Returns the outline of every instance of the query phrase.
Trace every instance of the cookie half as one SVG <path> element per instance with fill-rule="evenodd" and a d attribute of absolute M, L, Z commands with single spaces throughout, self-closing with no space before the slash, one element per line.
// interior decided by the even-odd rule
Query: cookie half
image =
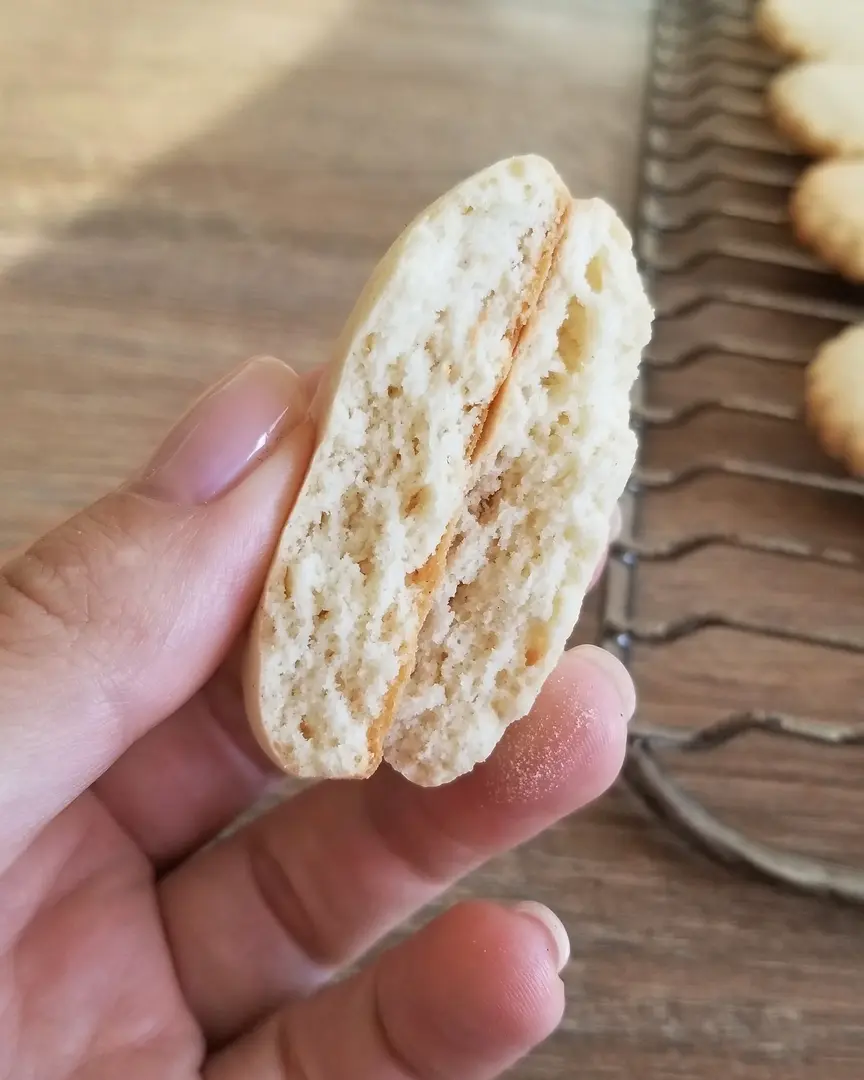
<path fill-rule="evenodd" d="M 771 47 L 788 56 L 805 59 L 818 59 L 827 58 L 857 62 L 864 62 L 864 4 L 859 0 L 761 0 L 756 15 L 756 25 L 762 37 Z"/>
<path fill-rule="evenodd" d="M 610 208 L 597 200 L 574 203 L 536 312 L 522 336 L 491 439 L 472 493 L 458 522 L 444 577 L 418 641 L 416 664 L 386 743 L 386 760 L 415 783 L 434 786 L 452 780 L 488 757 L 510 724 L 527 713 L 563 651 L 608 538 L 609 519 L 633 466 L 636 442 L 629 425 L 630 392 L 650 330 L 651 314 L 631 251 L 630 236 Z"/>
<path fill-rule="evenodd" d="M 452 531 L 473 481 L 474 461 L 494 420 L 493 405 L 510 371 L 515 347 L 536 306 L 563 229 L 571 198 L 553 167 L 538 157 L 507 160 L 465 181 L 426 210 L 404 231 L 374 272 L 337 345 L 333 376 L 319 424 L 320 437 L 303 486 L 279 542 L 252 630 L 245 681 L 248 713 L 263 746 L 286 771 L 299 776 L 362 777 L 375 770 L 401 689 L 413 666 L 417 636 L 442 573 Z"/>
<path fill-rule="evenodd" d="M 864 282 L 864 157 L 832 159 L 813 166 L 803 174 L 792 197 L 790 211 L 794 228 L 800 240 L 815 251 L 824 261 L 854 282 Z"/>
<path fill-rule="evenodd" d="M 769 109 L 778 127 L 802 150 L 815 156 L 864 154 L 864 63 L 858 65 L 833 61 L 815 61 L 792 66 L 773 80 L 768 93 Z"/>
<path fill-rule="evenodd" d="M 827 453 L 844 463 L 854 475 L 864 477 L 864 324 L 849 328 L 823 345 L 808 368 L 806 380 L 806 409 L 809 422 Z"/>

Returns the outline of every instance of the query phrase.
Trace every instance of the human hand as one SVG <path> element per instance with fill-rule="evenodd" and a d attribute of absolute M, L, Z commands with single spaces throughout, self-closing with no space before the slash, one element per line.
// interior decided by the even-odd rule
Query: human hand
<path fill-rule="evenodd" d="M 370 781 L 318 783 L 215 845 L 206 846 L 275 779 L 245 726 L 235 648 L 257 598 L 270 554 L 305 469 L 314 436 L 306 414 L 311 384 L 274 360 L 246 365 L 198 404 L 170 436 L 144 474 L 54 531 L 0 568 L 0 1076 L 9 1080 L 304 1080 L 479 1080 L 495 1076 L 553 1030 L 562 1014 L 567 936 L 553 915 L 537 905 L 460 904 L 341 982 L 332 980 L 392 928 L 483 860 L 521 842 L 602 793 L 619 770 L 635 694 L 626 672 L 610 655 L 587 646 L 567 654 L 527 719 L 512 727 L 491 760 L 452 785 L 431 791 L 414 787 L 383 766 Z"/>

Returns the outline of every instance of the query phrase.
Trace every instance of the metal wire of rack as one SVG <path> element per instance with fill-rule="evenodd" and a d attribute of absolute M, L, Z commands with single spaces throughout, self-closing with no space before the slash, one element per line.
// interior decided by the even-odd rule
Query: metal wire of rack
<path fill-rule="evenodd" d="M 780 65 L 751 31 L 755 0 L 658 0 L 644 126 L 641 183 L 633 238 L 644 275 L 658 302 L 657 325 L 688 318 L 698 327 L 706 307 L 720 302 L 736 314 L 785 313 L 831 327 L 864 319 L 864 293 L 840 282 L 806 252 L 759 241 L 758 228 L 785 224 L 789 193 L 802 164 L 762 118 L 762 97 L 768 79 Z M 687 612 L 657 623 L 640 618 L 636 602 L 640 567 L 650 563 L 672 563 L 705 549 L 722 547 L 864 572 L 864 559 L 853 547 L 818 547 L 790 536 L 711 531 L 655 542 L 641 528 L 646 499 L 711 474 L 746 478 L 767 485 L 786 485 L 858 501 L 864 516 L 864 483 L 848 477 L 726 456 L 705 462 L 683 460 L 664 470 L 638 465 L 624 503 L 624 531 L 612 551 L 606 585 L 600 640 L 628 663 L 636 645 L 667 646 L 712 627 L 864 655 L 864 638 L 853 633 L 804 630 L 732 613 Z M 864 745 L 864 723 L 833 724 L 809 716 L 757 709 L 736 711 L 697 729 L 663 728 L 636 719 L 631 727 L 624 780 L 665 825 L 713 857 L 804 892 L 864 904 L 864 871 L 772 847 L 722 822 L 680 784 L 664 758 L 668 754 L 706 754 L 752 733 L 834 747 Z M 682 372 L 709 354 L 745 357 L 768 366 L 808 363 L 812 352 L 779 344 L 768 347 L 735 330 L 732 318 L 721 334 L 710 328 L 677 353 L 649 348 L 634 399 L 635 422 L 643 435 L 662 427 L 678 427 L 713 412 L 801 424 L 798 408 L 747 396 L 706 397 L 672 408 L 652 404 L 651 381 L 656 372 Z M 794 290 L 763 286 L 761 270 L 779 266 L 798 275 Z M 718 257 L 735 269 L 689 288 L 689 276 Z M 749 200 L 723 189 L 744 185 L 760 197 Z M 670 253 L 671 239 L 685 242 L 685 255 Z M 701 198 L 697 211 L 681 206 L 692 194 Z M 731 223 L 742 227 L 743 236 L 722 236 Z M 721 227 L 706 245 L 700 230 Z"/>

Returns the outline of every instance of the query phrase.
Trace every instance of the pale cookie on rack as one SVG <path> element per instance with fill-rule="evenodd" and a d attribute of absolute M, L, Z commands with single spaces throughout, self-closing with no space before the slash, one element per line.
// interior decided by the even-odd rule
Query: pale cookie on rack
<path fill-rule="evenodd" d="M 864 156 L 853 158 L 828 160 L 812 167 L 804 173 L 792 197 L 790 211 L 796 233 L 801 242 L 813 249 L 823 260 L 850 280 L 864 283 Z"/>
<path fill-rule="evenodd" d="M 800 149 L 815 156 L 864 154 L 864 64 L 853 64 L 829 60 L 805 62 L 788 68 L 774 79 L 768 90 L 768 108 L 778 127 Z"/>
<path fill-rule="evenodd" d="M 864 0 L 762 0 L 757 10 L 756 19 L 757 28 L 766 43 L 779 52 L 793 57 L 819 59 L 826 58 L 864 62 Z"/>
<path fill-rule="evenodd" d="M 864 476 L 864 323 L 849 328 L 823 345 L 807 370 L 806 391 L 806 408 L 808 420 L 827 453 L 844 463 L 856 476 Z"/>

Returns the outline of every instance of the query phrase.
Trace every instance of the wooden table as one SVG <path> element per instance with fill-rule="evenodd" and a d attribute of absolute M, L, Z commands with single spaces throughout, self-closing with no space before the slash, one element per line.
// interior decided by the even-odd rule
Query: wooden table
<path fill-rule="evenodd" d="M 248 353 L 272 352 L 302 366 L 323 357 L 372 261 L 411 215 L 452 181 L 499 156 L 529 148 L 551 156 L 577 192 L 603 194 L 628 215 L 633 203 L 650 0 L 290 0 L 158 0 L 7 3 L 0 49 L 0 547 L 15 545 L 101 492 L 135 466 L 193 394 Z M 853 1080 L 864 1073 L 864 914 L 785 895 L 714 866 L 672 841 L 622 789 L 475 876 L 463 891 L 504 897 L 534 895 L 562 913 L 573 938 L 568 1014 L 560 1033 L 515 1074 L 526 1077 L 637 1080 Z M 861 671 L 711 631 L 670 650 L 638 653 L 635 667 L 647 715 L 701 720 L 733 702 L 776 699 L 833 716 L 864 697 Z M 859 763 L 785 749 L 770 756 L 738 750 L 689 772 L 687 781 L 717 808 L 766 836 L 864 860 L 864 800 L 856 792 Z M 662 616 L 687 589 L 715 606 L 737 602 L 756 608 L 809 599 L 829 620 L 861 625 L 862 586 L 833 573 L 767 569 L 758 559 L 719 554 L 652 571 L 643 582 L 645 610 Z M 654 505 L 647 526 L 672 535 L 680 522 L 716 522 L 734 505 L 750 525 L 789 510 L 713 481 Z M 702 429 L 657 436 L 648 451 L 662 459 L 682 437 L 728 442 L 778 437 L 708 419 Z M 709 366 L 670 386 L 668 394 L 695 393 L 715 376 Z M 860 538 L 860 523 L 828 518 L 828 532 Z M 781 451 L 806 456 L 817 453 L 802 434 Z M 799 374 L 770 391 L 800 397 Z"/>

